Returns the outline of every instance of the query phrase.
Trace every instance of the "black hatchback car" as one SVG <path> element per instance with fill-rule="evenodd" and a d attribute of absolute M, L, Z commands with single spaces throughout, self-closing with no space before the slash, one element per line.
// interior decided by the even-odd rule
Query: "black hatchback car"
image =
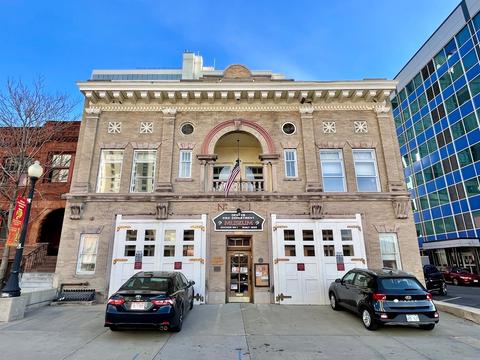
<path fill-rule="evenodd" d="M 443 296 L 447 295 L 447 287 L 443 275 L 436 266 L 432 265 L 424 265 L 423 270 L 426 283 L 426 287 L 428 291 L 435 291 L 439 293 L 439 294 Z"/>
<path fill-rule="evenodd" d="M 335 311 L 343 307 L 360 315 L 363 323 L 368 330 L 376 330 L 380 324 L 390 324 L 417 325 L 422 329 L 432 330 L 439 321 L 439 315 L 432 300 L 432 296 L 413 275 L 401 271 L 389 269 L 352 269 L 342 279 L 338 279 L 330 285 L 329 292 L 330 304 Z"/>
<path fill-rule="evenodd" d="M 139 272 L 133 276 L 115 293 L 108 300 L 105 319 L 105 327 L 109 327 L 113 332 L 121 327 L 156 327 L 163 330 L 181 331 L 185 313 L 193 308 L 194 282 L 188 281 L 182 273 L 178 272 Z"/>

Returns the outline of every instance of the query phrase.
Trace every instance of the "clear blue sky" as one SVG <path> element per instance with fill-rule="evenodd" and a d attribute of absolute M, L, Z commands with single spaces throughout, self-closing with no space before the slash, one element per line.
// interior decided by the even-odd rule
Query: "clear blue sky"
<path fill-rule="evenodd" d="M 0 0 L 0 83 L 2 87 L 8 77 L 19 77 L 28 81 L 39 75 L 44 76 L 49 90 L 66 92 L 80 99 L 75 81 L 88 79 L 92 69 L 113 69 L 155 67 L 180 67 L 182 52 L 186 49 L 202 53 L 205 64 L 223 68 L 232 63 L 242 63 L 252 69 L 272 70 L 296 79 L 321 80 L 358 79 L 373 77 L 393 78 L 402 67 L 455 7 L 460 0 L 389 0 L 245 1 L 130 0 L 104 1 Z"/>

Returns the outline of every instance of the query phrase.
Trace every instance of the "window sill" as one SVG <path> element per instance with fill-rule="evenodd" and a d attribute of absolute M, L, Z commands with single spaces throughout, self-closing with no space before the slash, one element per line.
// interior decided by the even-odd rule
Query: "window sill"
<path fill-rule="evenodd" d="M 192 178 L 176 178 L 175 181 L 178 182 L 192 182 L 195 180 Z"/>
<path fill-rule="evenodd" d="M 296 177 L 291 177 L 293 178 L 286 177 L 282 180 L 287 181 L 300 181 L 303 179 Z"/>

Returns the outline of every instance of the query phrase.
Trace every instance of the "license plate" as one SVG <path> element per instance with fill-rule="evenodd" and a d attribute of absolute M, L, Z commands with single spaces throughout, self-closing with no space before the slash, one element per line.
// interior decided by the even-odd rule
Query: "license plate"
<path fill-rule="evenodd" d="M 144 310 L 145 308 L 145 302 L 132 302 L 131 305 L 131 310 Z"/>
<path fill-rule="evenodd" d="M 419 316 L 416 314 L 407 314 L 406 317 L 407 322 L 418 322 L 419 320 Z"/>

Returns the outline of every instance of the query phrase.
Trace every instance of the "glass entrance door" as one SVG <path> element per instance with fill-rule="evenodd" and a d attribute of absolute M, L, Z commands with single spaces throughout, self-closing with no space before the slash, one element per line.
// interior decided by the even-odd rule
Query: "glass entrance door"
<path fill-rule="evenodd" d="M 228 253 L 229 271 L 229 276 L 227 277 L 228 287 L 227 291 L 228 295 L 228 302 L 250 302 L 251 298 L 251 269 L 250 252 L 244 251 L 231 251 Z"/>

